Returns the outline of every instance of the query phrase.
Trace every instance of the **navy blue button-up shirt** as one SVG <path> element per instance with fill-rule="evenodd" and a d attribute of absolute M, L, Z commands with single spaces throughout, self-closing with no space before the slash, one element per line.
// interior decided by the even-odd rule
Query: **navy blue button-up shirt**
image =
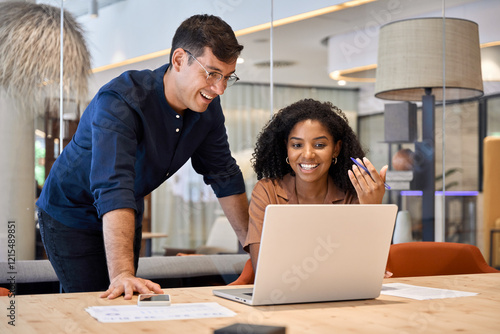
<path fill-rule="evenodd" d="M 168 67 L 164 65 L 156 70 L 130 71 L 124 73 L 101 88 L 82 115 L 77 131 L 72 139 L 55 162 L 36 205 L 55 219 L 70 227 L 102 230 L 102 215 L 115 209 L 131 208 L 141 215 L 143 211 L 143 198 L 176 172 L 190 157 L 194 170 L 203 175 L 205 184 L 210 184 L 218 198 L 246 192 L 240 169 L 231 155 L 219 97 L 213 100 L 206 111 L 202 113 L 186 110 L 184 116 L 180 116 L 168 105 L 164 93 L 163 77 Z"/>

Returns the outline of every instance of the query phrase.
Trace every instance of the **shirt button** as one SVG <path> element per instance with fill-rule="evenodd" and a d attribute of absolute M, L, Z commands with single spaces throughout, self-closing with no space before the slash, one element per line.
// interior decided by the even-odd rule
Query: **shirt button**
<path fill-rule="evenodd" d="M 176 118 L 180 118 L 180 115 L 176 115 Z"/>
<path fill-rule="evenodd" d="M 176 132 L 179 132 L 181 130 L 178 128 L 177 127 Z"/>
<path fill-rule="evenodd" d="M 169 172 L 167 172 L 166 175 L 167 178 L 169 176 Z"/>

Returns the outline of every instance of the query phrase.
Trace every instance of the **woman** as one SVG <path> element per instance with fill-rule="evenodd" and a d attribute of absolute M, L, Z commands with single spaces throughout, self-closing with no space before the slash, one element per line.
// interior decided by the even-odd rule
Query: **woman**
<path fill-rule="evenodd" d="M 252 163 L 259 181 L 253 190 L 249 211 L 250 217 L 248 233 L 244 249 L 249 251 L 254 271 L 257 263 L 265 209 L 268 204 L 381 204 L 385 191 L 384 183 L 387 166 L 382 167 L 380 175 L 366 157 L 361 160 L 371 173 L 371 177 L 364 171 L 352 163 L 351 157 L 360 158 L 364 157 L 364 153 L 356 136 L 350 127 L 344 113 L 339 109 L 328 102 L 323 103 L 312 99 L 306 99 L 297 102 L 279 111 L 268 123 L 258 137 Z M 244 281 L 239 280 L 232 284 L 252 283 L 251 275 Z"/>

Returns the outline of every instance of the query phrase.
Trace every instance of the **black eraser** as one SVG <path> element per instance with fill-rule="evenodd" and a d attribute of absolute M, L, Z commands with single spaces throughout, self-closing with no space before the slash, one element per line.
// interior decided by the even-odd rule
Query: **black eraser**
<path fill-rule="evenodd" d="M 276 326 L 260 325 L 240 323 L 236 323 L 229 326 L 215 330 L 213 334 L 286 334 L 286 327 Z"/>

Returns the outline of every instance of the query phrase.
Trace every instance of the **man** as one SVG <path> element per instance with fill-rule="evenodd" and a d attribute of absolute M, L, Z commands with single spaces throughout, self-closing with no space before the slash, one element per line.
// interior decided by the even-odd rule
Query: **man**
<path fill-rule="evenodd" d="M 242 49 L 229 25 L 216 16 L 196 15 L 183 22 L 174 35 L 169 63 L 153 71 L 128 71 L 101 88 L 83 114 L 74 137 L 55 162 L 38 201 L 40 230 L 45 249 L 63 287 L 66 292 L 92 291 L 106 291 L 100 296 L 112 299 L 124 294 L 124 299 L 131 299 L 133 293 L 162 293 L 160 286 L 154 282 L 136 277 L 141 238 L 141 226 L 144 197 L 171 176 L 190 158 L 194 169 L 204 176 L 205 183 L 210 184 L 242 244 L 245 240 L 248 226 L 248 206 L 242 174 L 230 152 L 219 95 L 223 94 L 227 87 L 239 79 L 235 74 L 236 61 Z"/>

